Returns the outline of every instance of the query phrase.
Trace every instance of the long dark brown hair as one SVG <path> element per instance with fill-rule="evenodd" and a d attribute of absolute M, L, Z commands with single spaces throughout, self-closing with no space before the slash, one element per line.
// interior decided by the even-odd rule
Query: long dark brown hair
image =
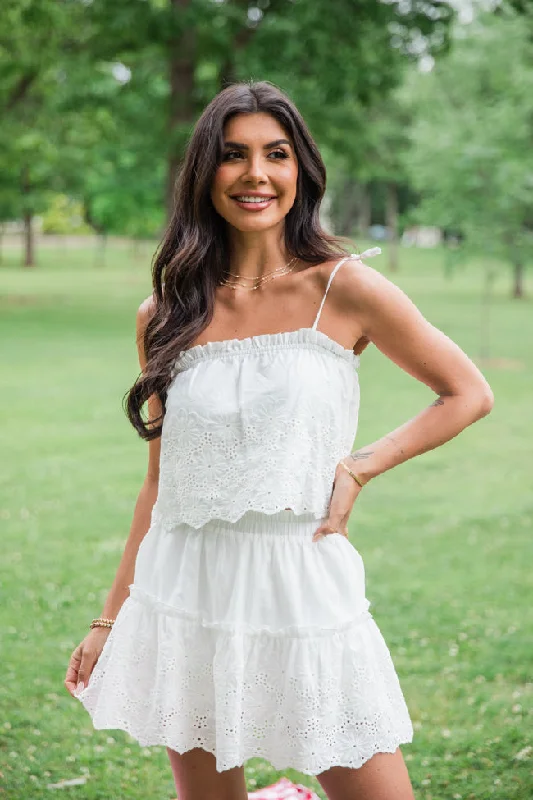
<path fill-rule="evenodd" d="M 142 438 L 149 440 L 160 437 L 166 405 L 166 396 L 177 357 L 196 340 L 213 319 L 216 287 L 230 266 L 225 220 L 215 211 L 210 194 L 214 176 L 222 157 L 224 125 L 235 115 L 261 112 L 271 114 L 291 137 L 298 163 L 296 200 L 285 218 L 285 244 L 288 256 L 315 265 L 346 251 L 341 243 L 347 240 L 327 234 L 320 225 L 319 210 L 326 186 L 326 170 L 318 149 L 298 109 L 280 89 L 268 81 L 232 83 L 215 96 L 202 113 L 194 129 L 185 152 L 176 185 L 173 213 L 152 265 L 153 291 L 153 312 L 145 329 L 144 345 L 147 361 L 145 368 L 125 397 L 125 409 L 129 419 Z M 159 396 L 164 415 L 152 420 L 143 420 L 142 409 L 151 395 Z"/>

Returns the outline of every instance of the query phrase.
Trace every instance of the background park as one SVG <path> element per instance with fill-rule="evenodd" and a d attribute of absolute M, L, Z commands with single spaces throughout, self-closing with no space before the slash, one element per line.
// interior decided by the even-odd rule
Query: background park
<path fill-rule="evenodd" d="M 252 78 L 273 80 L 296 101 L 317 140 L 329 171 L 323 223 L 352 239 L 355 251 L 379 243 L 384 255 L 370 262 L 407 292 L 426 316 L 461 345 L 483 371 L 496 394 L 494 412 L 451 442 L 377 479 L 360 495 L 350 521 L 350 538 L 364 557 L 370 606 L 392 653 L 415 725 L 414 743 L 403 748 L 418 800 L 528 800 L 533 796 L 532 683 L 532 620 L 533 324 L 533 3 L 327 0 L 4 0 L 0 12 L 0 231 L 0 340 L 2 344 L 0 515 L 3 554 L 0 562 L 2 674 L 0 685 L 0 796 L 15 800 L 40 800 L 57 794 L 87 800 L 174 799 L 175 791 L 164 748 L 143 748 L 121 731 L 94 731 L 85 710 L 62 687 L 69 655 L 101 608 L 118 564 L 146 463 L 146 448 L 122 414 L 122 397 L 138 373 L 134 338 L 135 310 L 150 291 L 150 263 L 167 216 L 182 151 L 199 111 L 227 81 Z M 369 346 L 360 360 L 361 410 L 357 444 L 361 446 L 401 424 L 433 399 L 428 391 Z M 274 782 L 281 776 L 258 757 L 245 765 L 249 792 Z M 315 778 L 289 770 L 284 775 L 325 797 Z"/>

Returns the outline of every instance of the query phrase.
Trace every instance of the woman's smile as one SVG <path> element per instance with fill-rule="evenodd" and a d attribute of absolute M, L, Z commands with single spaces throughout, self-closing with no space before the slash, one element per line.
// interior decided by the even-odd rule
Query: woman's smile
<path fill-rule="evenodd" d="M 244 193 L 240 195 L 233 195 L 232 200 L 241 208 L 247 211 L 257 212 L 267 208 L 272 204 L 275 199 L 277 199 L 275 195 L 260 195 L 253 193 Z"/>

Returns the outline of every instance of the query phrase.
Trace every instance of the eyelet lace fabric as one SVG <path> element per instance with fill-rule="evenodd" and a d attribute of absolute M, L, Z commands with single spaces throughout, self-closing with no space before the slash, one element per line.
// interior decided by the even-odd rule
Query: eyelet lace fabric
<path fill-rule="evenodd" d="M 365 593 L 364 562 L 355 547 L 339 532 L 312 543 L 316 522 L 310 513 L 297 516 L 287 510 L 267 517 L 259 512 L 248 512 L 236 523 L 213 520 L 200 530 L 184 524 L 170 531 L 153 526 L 141 544 L 130 596 L 122 607 L 86 688 L 77 696 L 92 716 L 95 729 L 124 729 L 142 745 L 165 745 L 181 753 L 198 746 L 214 754 L 219 772 L 242 764 L 249 758 L 262 755 L 277 769 L 291 767 L 313 776 L 333 765 L 359 767 L 376 752 L 394 752 L 400 743 L 412 741 L 412 725 L 389 651 L 371 614 Z"/>
<path fill-rule="evenodd" d="M 178 361 L 168 396 L 161 446 L 159 493 L 152 517 L 157 523 L 170 526 L 183 522 L 200 528 L 212 517 L 235 521 L 248 510 L 258 510 L 268 515 L 289 507 L 297 514 L 313 512 L 318 519 L 327 512 L 337 462 L 352 449 L 357 427 L 359 401 L 358 356 L 321 332 L 309 327 L 295 331 L 198 345 L 184 352 Z"/>
<path fill-rule="evenodd" d="M 121 620 L 107 641 L 96 673 L 81 696 L 96 729 L 124 729 L 143 746 L 165 745 L 181 753 L 197 746 L 215 754 L 218 772 L 242 764 L 250 757 L 263 756 L 277 769 L 293 768 L 313 776 L 333 765 L 359 767 L 376 752 L 394 752 L 401 742 L 411 741 L 412 732 L 386 645 L 373 619 L 345 631 L 318 638 L 260 638 L 238 632 L 215 631 L 176 617 L 157 616 L 152 609 L 128 598 L 121 612 Z"/>

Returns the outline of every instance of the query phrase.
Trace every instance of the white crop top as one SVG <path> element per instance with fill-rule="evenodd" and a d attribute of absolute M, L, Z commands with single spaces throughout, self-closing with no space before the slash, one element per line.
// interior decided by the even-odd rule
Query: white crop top
<path fill-rule="evenodd" d="M 333 269 L 313 326 L 296 330 L 199 344 L 183 351 L 177 359 L 168 393 L 162 432 L 158 496 L 152 514 L 152 522 L 169 528 L 183 522 L 198 528 L 213 518 L 235 522 L 249 509 L 271 514 L 290 507 L 296 514 L 310 512 L 320 519 L 327 513 L 337 462 L 351 451 L 357 430 L 359 405 L 358 356 L 316 328 L 333 277 L 346 260 L 379 254 L 381 249 L 373 249 L 341 259 Z"/>

